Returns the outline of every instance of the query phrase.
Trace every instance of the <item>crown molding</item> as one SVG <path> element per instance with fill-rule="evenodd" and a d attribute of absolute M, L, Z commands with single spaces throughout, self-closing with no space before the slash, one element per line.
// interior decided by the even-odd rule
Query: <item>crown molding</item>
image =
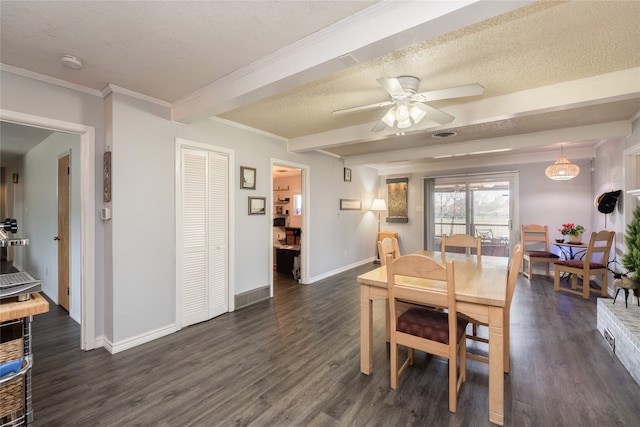
<path fill-rule="evenodd" d="M 111 93 L 117 93 L 129 96 L 134 98 L 161 106 L 167 108 L 171 108 L 171 103 L 165 101 L 160 99 L 149 96 L 124 88 L 123 88 L 116 85 L 110 84 L 103 89 L 101 93 L 103 98 L 107 96 Z"/>
<path fill-rule="evenodd" d="M 46 83 L 62 87 L 95 96 L 103 97 L 101 91 L 55 78 L 31 71 L 5 64 L 0 64 L 0 70 Z"/>

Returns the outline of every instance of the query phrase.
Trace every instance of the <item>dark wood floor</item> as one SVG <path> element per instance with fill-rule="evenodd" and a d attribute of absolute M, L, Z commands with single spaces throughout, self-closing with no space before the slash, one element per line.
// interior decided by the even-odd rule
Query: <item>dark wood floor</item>
<path fill-rule="evenodd" d="M 456 415 L 448 412 L 447 363 L 439 358 L 418 354 L 416 364 L 402 377 L 397 391 L 389 388 L 388 349 L 383 337 L 383 303 L 374 303 L 374 372 L 370 377 L 359 372 L 359 290 L 355 277 L 374 266 L 369 264 L 308 286 L 291 283 L 272 298 L 112 356 L 102 349 L 85 352 L 79 350 L 79 326 L 54 304 L 48 314 L 35 316 L 33 327 L 34 341 L 33 396 L 36 426 L 465 426 L 487 426 L 488 422 L 488 366 L 469 359 L 467 381 L 463 385 Z M 505 376 L 505 412 L 506 426 L 637 426 L 640 410 L 640 389 L 596 330 L 596 296 L 589 300 L 553 291 L 552 281 L 537 275 L 532 282 L 520 277 L 512 308 L 512 374 Z"/>

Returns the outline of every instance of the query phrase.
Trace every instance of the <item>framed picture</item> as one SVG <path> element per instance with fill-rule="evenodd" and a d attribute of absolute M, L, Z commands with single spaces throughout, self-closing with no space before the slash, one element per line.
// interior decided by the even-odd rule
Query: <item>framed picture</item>
<path fill-rule="evenodd" d="M 251 189 L 256 190 L 256 169 L 248 167 L 240 166 L 240 189 Z"/>
<path fill-rule="evenodd" d="M 340 199 L 340 210 L 361 210 L 361 200 L 355 199 Z"/>
<path fill-rule="evenodd" d="M 248 197 L 248 215 L 266 215 L 266 197 Z"/>
<path fill-rule="evenodd" d="M 351 182 L 351 169 L 349 168 L 344 168 L 344 181 L 347 182 Z"/>
<path fill-rule="evenodd" d="M 407 198 L 408 192 L 408 178 L 394 178 L 385 180 L 388 187 L 388 215 L 385 222 L 392 223 L 408 223 L 408 202 Z"/>

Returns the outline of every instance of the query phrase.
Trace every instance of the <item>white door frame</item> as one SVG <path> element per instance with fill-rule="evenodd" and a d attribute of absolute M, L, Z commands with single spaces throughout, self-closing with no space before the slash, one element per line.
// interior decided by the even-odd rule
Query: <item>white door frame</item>
<path fill-rule="evenodd" d="M 310 219 L 311 213 L 309 208 L 310 204 L 310 192 L 309 188 L 310 178 L 310 166 L 280 159 L 270 158 L 270 171 L 273 171 L 274 166 L 282 166 L 299 169 L 301 170 L 302 214 L 301 241 L 301 270 L 300 283 L 305 284 L 310 283 L 309 276 L 309 249 L 310 245 L 309 238 L 310 235 L 309 230 Z M 272 220 L 274 213 L 274 204 L 269 202 L 269 220 L 268 222 L 269 230 L 268 234 L 269 260 L 274 260 L 274 250 L 272 238 L 273 234 L 273 224 Z M 269 272 L 270 294 L 273 298 L 273 271 L 272 264 L 270 261 L 269 266 Z M 273 179 L 270 179 L 270 189 L 269 194 L 273 195 Z"/>
<path fill-rule="evenodd" d="M 79 135 L 80 139 L 80 173 L 81 177 L 80 190 L 81 219 L 80 256 L 81 261 L 80 272 L 80 282 L 81 304 L 80 312 L 81 324 L 81 341 L 80 345 L 82 350 L 90 350 L 95 348 L 95 258 L 95 219 L 96 215 L 95 184 L 95 127 L 39 116 L 2 109 L 0 109 L 0 120 L 7 122 Z"/>
<path fill-rule="evenodd" d="M 227 286 L 228 298 L 228 313 L 235 310 L 235 280 L 234 255 L 235 251 L 233 233 L 235 229 L 234 218 L 234 191 L 235 187 L 234 172 L 235 168 L 234 151 L 230 149 L 176 137 L 175 142 L 175 216 L 176 220 L 175 229 L 176 250 L 175 254 L 176 272 L 176 307 L 175 320 L 176 330 L 182 329 L 182 273 L 183 247 L 176 243 L 182 241 L 182 233 L 180 225 L 182 224 L 182 161 L 182 148 L 190 148 L 222 154 L 228 156 L 228 186 L 229 190 L 228 205 L 228 225 L 229 229 L 228 238 L 228 282 Z"/>

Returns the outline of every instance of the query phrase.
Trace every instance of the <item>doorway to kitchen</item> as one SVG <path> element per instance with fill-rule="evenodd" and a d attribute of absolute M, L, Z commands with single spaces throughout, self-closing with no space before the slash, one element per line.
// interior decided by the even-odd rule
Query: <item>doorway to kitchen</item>
<path fill-rule="evenodd" d="M 307 173 L 307 166 L 278 160 L 272 160 L 272 191 L 271 216 L 272 220 L 270 224 L 272 240 L 270 247 L 270 259 L 272 259 L 272 296 L 301 283 L 307 283 L 306 227 L 308 214 L 306 210 L 307 203 L 305 186 Z"/>

